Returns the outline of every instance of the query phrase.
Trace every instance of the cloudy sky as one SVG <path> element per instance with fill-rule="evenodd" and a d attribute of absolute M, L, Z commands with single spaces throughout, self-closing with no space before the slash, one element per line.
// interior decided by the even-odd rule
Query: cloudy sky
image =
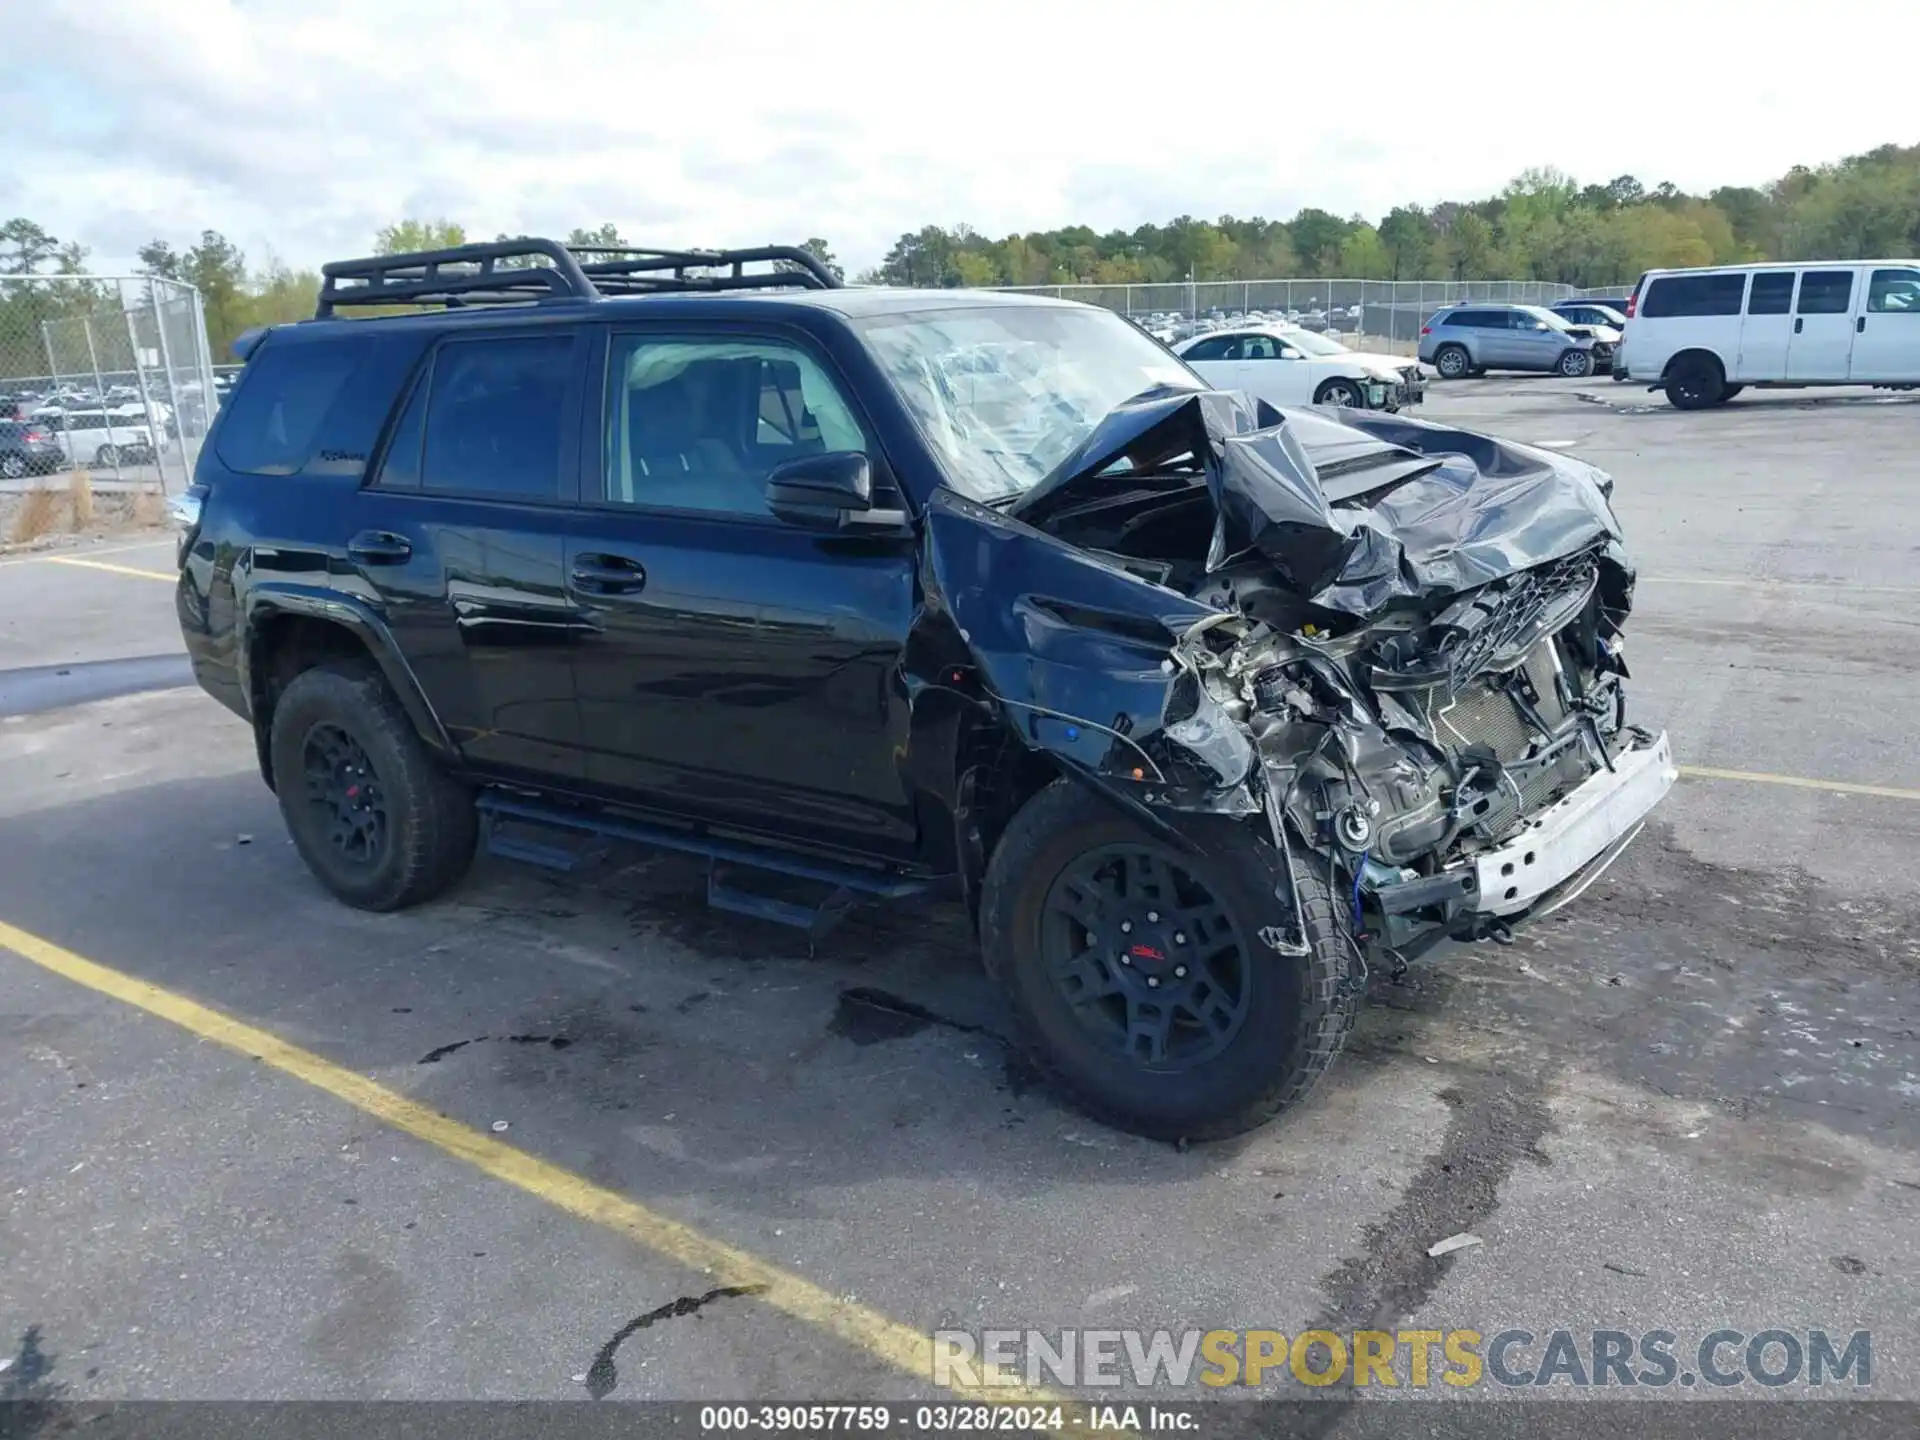
<path fill-rule="evenodd" d="M 824 235 L 851 269 L 874 263 L 903 229 L 964 221 L 992 234 L 1081 222 L 1103 229 L 1186 214 L 1289 216 L 1305 204 L 1375 218 L 1394 203 L 1485 195 L 1527 165 L 1554 164 L 1589 182 L 1627 173 L 1688 188 L 1763 181 L 1790 166 L 1920 137 L 1909 42 L 1887 45 L 1900 6 L 1835 0 L 1805 9 L 1623 0 L 1587 5 L 1371 0 L 1340 6 L 1283 1 L 890 0 L 727 0 L 58 0 L 40 0 L 5 26 L 34 62 L 6 67 L 7 163 L 0 167 L 0 218 L 20 214 L 92 247 L 96 269 L 127 262 L 143 240 L 221 229 L 258 262 L 271 252 L 297 266 L 365 251 L 378 227 L 402 216 L 458 218 L 475 234 L 553 232 L 613 220 L 632 242 L 718 246 Z"/>

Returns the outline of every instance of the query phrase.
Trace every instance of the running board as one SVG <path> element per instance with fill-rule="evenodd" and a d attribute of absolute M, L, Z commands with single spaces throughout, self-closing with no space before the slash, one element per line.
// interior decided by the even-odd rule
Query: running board
<path fill-rule="evenodd" d="M 810 942 L 818 942 L 863 900 L 900 900 L 923 894 L 933 888 L 933 882 L 815 859 L 646 822 L 547 806 L 489 791 L 477 799 L 488 853 L 566 873 L 576 870 L 592 855 L 501 831 L 502 824 L 522 824 L 702 856 L 709 861 L 707 897 L 709 907 L 807 931 Z M 826 897 L 812 905 L 760 894 L 738 886 L 732 873 L 742 868 L 828 886 Z"/>

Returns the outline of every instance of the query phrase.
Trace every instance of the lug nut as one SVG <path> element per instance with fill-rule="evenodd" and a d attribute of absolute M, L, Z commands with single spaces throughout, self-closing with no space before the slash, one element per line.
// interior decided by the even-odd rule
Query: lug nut
<path fill-rule="evenodd" d="M 1147 981 L 1149 988 L 1157 988 L 1160 984 L 1158 977 L 1148 976 Z"/>
<path fill-rule="evenodd" d="M 1183 945 L 1187 943 L 1187 938 L 1183 932 L 1176 932 L 1173 937 L 1174 943 L 1179 945 Z"/>
<path fill-rule="evenodd" d="M 1183 965 L 1177 965 L 1174 970 L 1175 978 L 1185 978 L 1187 974 L 1187 968 Z"/>
<path fill-rule="evenodd" d="M 1131 958 L 1127 955 L 1123 953 L 1119 958 L 1120 964 L 1127 967 L 1131 967 Z"/>
<path fill-rule="evenodd" d="M 1157 911 L 1150 910 L 1147 914 L 1147 919 L 1149 923 L 1157 923 L 1159 919 Z"/>
<path fill-rule="evenodd" d="M 1130 933 L 1132 928 L 1130 921 L 1123 920 L 1120 924 L 1119 928 L 1122 933 Z"/>

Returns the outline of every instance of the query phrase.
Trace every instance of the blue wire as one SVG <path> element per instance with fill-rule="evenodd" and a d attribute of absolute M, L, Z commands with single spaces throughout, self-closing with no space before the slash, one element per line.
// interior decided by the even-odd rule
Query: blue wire
<path fill-rule="evenodd" d="M 1367 851 L 1359 852 L 1359 857 L 1354 869 L 1354 880 L 1351 897 L 1352 925 L 1353 932 L 1357 935 L 1363 930 L 1361 888 L 1367 856 Z"/>

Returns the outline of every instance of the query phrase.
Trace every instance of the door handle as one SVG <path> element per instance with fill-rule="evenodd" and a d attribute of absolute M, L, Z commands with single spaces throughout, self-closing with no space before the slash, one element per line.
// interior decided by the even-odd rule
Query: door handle
<path fill-rule="evenodd" d="M 387 531 L 369 530 L 358 533 L 347 544 L 347 554 L 351 559 L 367 564 L 395 564 L 405 562 L 411 556 L 411 543 L 406 537 Z"/>
<path fill-rule="evenodd" d="M 1804 320 L 1796 316 L 1793 329 L 1795 334 L 1803 333 Z"/>
<path fill-rule="evenodd" d="M 1856 318 L 1856 333 L 1864 333 L 1866 326 L 1866 317 L 1863 315 Z"/>
<path fill-rule="evenodd" d="M 644 569 L 638 562 L 627 557 L 609 554 L 583 553 L 574 558 L 571 568 L 571 579 L 576 588 L 591 594 L 612 595 L 637 593 L 644 587 L 646 578 Z"/>

